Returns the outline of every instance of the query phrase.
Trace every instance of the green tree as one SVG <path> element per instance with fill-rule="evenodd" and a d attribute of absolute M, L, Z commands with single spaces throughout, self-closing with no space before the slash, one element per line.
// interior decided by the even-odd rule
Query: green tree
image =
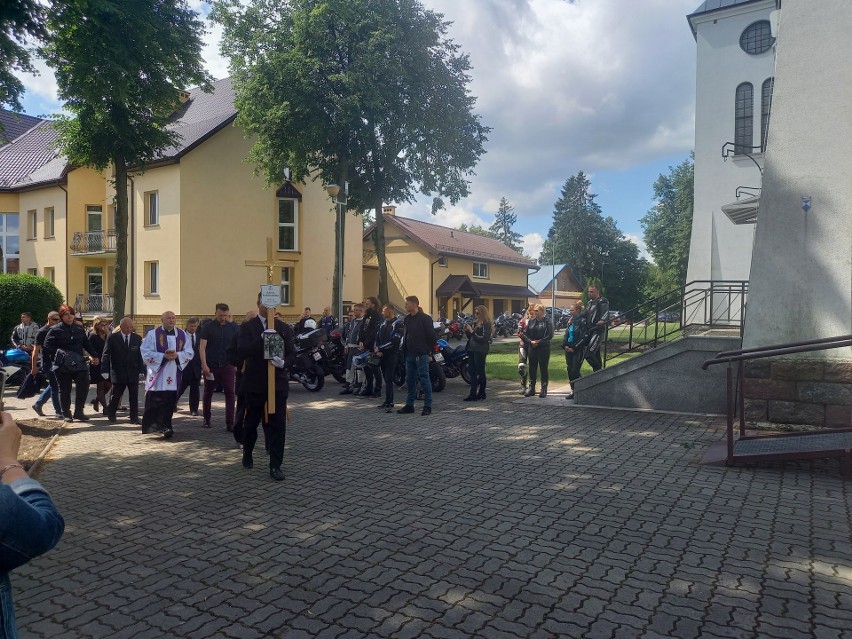
<path fill-rule="evenodd" d="M 495 220 L 489 229 L 493 236 L 504 244 L 517 252 L 522 254 L 523 250 L 521 245 L 522 235 L 514 231 L 513 227 L 517 220 L 517 216 L 514 212 L 514 207 L 510 205 L 506 197 L 502 197 L 499 204 L 498 210 L 495 216 Z"/>
<path fill-rule="evenodd" d="M 25 90 L 19 78 L 15 76 L 15 71 L 35 73 L 27 43 L 27 38 L 40 39 L 45 35 L 44 22 L 44 7 L 36 0 L 11 0 L 13 1 L 0 3 L 0 107 L 6 105 L 15 111 L 22 111 L 20 99 Z"/>
<path fill-rule="evenodd" d="M 117 241 L 114 293 L 115 298 L 114 317 L 117 322 L 124 314 L 127 282 L 128 168 L 141 168 L 156 157 L 162 149 L 176 142 L 176 136 L 166 128 L 179 102 L 179 89 L 198 84 L 209 88 L 210 78 L 203 69 L 201 56 L 203 25 L 184 0 L 64 0 L 54 3 L 48 11 L 49 39 L 43 50 L 44 56 L 56 72 L 59 96 L 72 116 L 61 117 L 57 124 L 60 148 L 72 164 L 104 170 L 112 165 L 114 173 Z"/>
<path fill-rule="evenodd" d="M 639 258 L 638 247 L 623 236 L 612 217 L 604 217 L 594 195 L 590 190 L 591 185 L 586 175 L 582 171 L 568 178 L 554 207 L 553 223 L 541 251 L 539 264 L 567 263 L 581 279 L 581 283 L 585 288 L 591 280 L 601 280 L 612 309 L 626 310 L 638 304 L 641 299 L 646 263 Z"/>
<path fill-rule="evenodd" d="M 475 98 L 468 92 L 470 60 L 447 35 L 448 22 L 416 0 L 255 0 L 245 8 L 239 0 L 216 0 L 212 16 L 224 26 L 223 52 L 230 57 L 240 124 L 255 140 L 250 157 L 271 185 L 279 182 L 284 169 L 290 168 L 296 181 L 310 177 L 328 182 L 350 182 L 349 210 L 375 210 L 374 240 L 379 267 L 379 298 L 388 300 L 388 273 L 385 256 L 383 202 L 411 202 L 418 192 L 433 197 L 433 212 L 443 205 L 442 196 L 454 203 L 468 194 L 468 177 L 482 153 L 488 130 L 473 112 Z"/>
<path fill-rule="evenodd" d="M 494 239 L 498 239 L 491 230 L 478 225 L 471 225 L 469 226 L 463 222 L 458 228 L 459 231 L 466 232 Z"/>
<path fill-rule="evenodd" d="M 34 320 L 39 324 L 43 324 L 48 313 L 57 309 L 64 301 L 61 293 L 52 282 L 42 277 L 25 274 L 4 275 L 0 273 L 0 346 L 4 347 L 9 341 L 14 326 L 20 323 L 20 314 L 25 311 L 31 313 Z"/>
<path fill-rule="evenodd" d="M 643 228 L 645 243 L 659 270 L 646 285 L 647 291 L 653 296 L 661 294 L 685 284 L 686 280 L 692 222 L 694 199 L 694 154 L 675 167 L 669 167 L 669 175 L 660 175 L 654 184 L 655 205 L 640 221 Z"/>

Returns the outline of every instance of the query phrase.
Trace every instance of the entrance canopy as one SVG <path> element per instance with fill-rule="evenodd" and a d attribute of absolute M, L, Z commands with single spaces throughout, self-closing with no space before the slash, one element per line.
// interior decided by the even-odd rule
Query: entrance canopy
<path fill-rule="evenodd" d="M 467 275 L 450 275 L 436 290 L 435 294 L 439 298 L 451 297 L 458 293 L 467 298 L 525 298 L 535 295 L 526 286 L 508 285 L 488 283 L 475 283 Z"/>

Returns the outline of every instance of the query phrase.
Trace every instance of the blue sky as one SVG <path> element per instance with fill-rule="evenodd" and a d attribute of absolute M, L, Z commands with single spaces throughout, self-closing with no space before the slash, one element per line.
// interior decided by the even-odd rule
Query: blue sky
<path fill-rule="evenodd" d="M 640 219 L 654 203 L 652 186 L 658 175 L 687 158 L 694 141 L 695 44 L 685 17 L 701 3 L 694 0 L 421 0 L 426 7 L 443 14 L 452 24 L 448 34 L 469 54 L 473 68 L 471 90 L 477 98 L 477 111 L 493 130 L 471 183 L 471 196 L 432 217 L 428 199 L 399 207 L 397 214 L 455 227 L 463 223 L 490 225 L 501 197 L 507 197 L 518 215 L 517 231 L 523 235 L 525 252 L 536 257 L 550 225 L 553 207 L 564 181 L 581 169 L 588 175 L 604 213 L 615 218 L 623 232 L 642 247 Z M 27 92 L 23 101 L 26 112 L 38 116 L 59 110 L 53 73 L 41 63 L 41 77 L 23 77 Z M 203 59 L 216 79 L 228 75 L 227 61 L 217 51 L 221 29 L 209 24 Z M 210 10 L 204 0 L 190 0 L 190 5 L 204 15 Z"/>

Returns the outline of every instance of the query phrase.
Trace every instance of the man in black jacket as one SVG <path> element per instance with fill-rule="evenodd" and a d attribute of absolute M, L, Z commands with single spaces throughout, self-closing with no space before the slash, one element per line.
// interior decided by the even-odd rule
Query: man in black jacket
<path fill-rule="evenodd" d="M 601 297 L 600 285 L 592 283 L 588 287 L 588 293 L 589 299 L 586 312 L 586 322 L 587 338 L 585 344 L 585 358 L 595 372 L 602 368 L 602 361 L 600 351 L 601 342 L 605 336 L 608 317 L 609 304 L 606 298 Z"/>
<path fill-rule="evenodd" d="M 245 395 L 246 411 L 243 428 L 243 467 L 253 468 L 253 451 L 257 438 L 257 426 L 264 421 L 264 430 L 269 434 L 270 476 L 277 481 L 285 480 L 285 476 L 281 469 L 286 437 L 286 405 L 288 394 L 288 381 L 287 368 L 293 365 L 295 358 L 293 330 L 283 321 L 275 320 L 273 328 L 267 329 L 267 308 L 263 306 L 258 295 L 258 316 L 240 325 L 237 341 L 237 353 L 244 361 L 244 369 L 240 391 Z M 275 381 L 275 411 L 265 419 L 267 398 L 268 363 L 264 356 L 264 332 L 274 332 L 281 336 L 284 346 L 284 358 L 273 358 Z"/>
<path fill-rule="evenodd" d="M 367 351 L 372 352 L 375 345 L 376 335 L 382 320 L 380 313 L 381 304 L 378 298 L 372 296 L 365 299 L 364 304 L 366 309 L 358 341 L 358 345 L 361 352 Z M 362 397 L 381 397 L 382 374 L 367 364 L 364 369 L 365 379 L 365 386 L 358 395 Z"/>
<path fill-rule="evenodd" d="M 424 406 L 422 412 L 424 416 L 431 414 L 432 400 L 432 389 L 429 371 L 429 355 L 433 350 L 437 340 L 432 318 L 419 307 L 419 299 L 415 296 L 405 297 L 405 307 L 407 314 L 403 321 L 404 338 L 403 345 L 405 353 L 407 396 L 405 405 L 396 412 L 402 414 L 413 413 L 417 383 L 418 379 L 424 392 Z"/>
<path fill-rule="evenodd" d="M 190 415 L 196 417 L 200 414 L 198 412 L 200 400 L 200 386 L 202 378 L 202 369 L 201 354 L 199 348 L 200 337 L 198 333 L 199 323 L 199 318 L 194 316 L 188 319 L 185 328 L 188 338 L 190 339 L 193 350 L 193 358 L 182 372 L 181 383 L 177 397 L 178 402 L 185 391 L 189 388 L 189 407 Z"/>
<path fill-rule="evenodd" d="M 125 388 L 128 392 L 130 413 L 129 418 L 131 423 L 139 424 L 138 398 L 139 376 L 145 373 L 146 369 L 141 354 L 142 338 L 133 331 L 133 320 L 129 317 L 125 317 L 120 322 L 120 330 L 109 335 L 106 341 L 103 353 L 101 367 L 102 375 L 108 376 L 112 384 L 110 400 L 106 410 L 106 414 L 110 422 L 116 422 L 116 413 Z"/>

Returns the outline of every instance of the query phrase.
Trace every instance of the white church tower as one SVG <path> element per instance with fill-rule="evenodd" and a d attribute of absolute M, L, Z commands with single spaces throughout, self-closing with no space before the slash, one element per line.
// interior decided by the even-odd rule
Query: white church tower
<path fill-rule="evenodd" d="M 762 181 L 761 174 L 773 83 L 775 55 L 770 15 L 776 8 L 776 0 L 706 0 L 688 18 L 697 45 L 694 208 L 687 280 L 749 280 L 756 212 Z"/>

